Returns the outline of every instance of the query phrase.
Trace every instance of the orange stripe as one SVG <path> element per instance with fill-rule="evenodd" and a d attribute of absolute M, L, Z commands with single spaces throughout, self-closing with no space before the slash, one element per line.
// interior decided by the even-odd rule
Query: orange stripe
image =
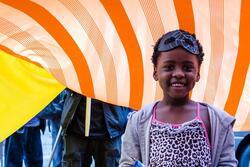
<path fill-rule="evenodd" d="M 210 60 L 209 69 L 206 87 L 204 98 L 204 101 L 213 104 L 214 102 L 217 90 L 221 67 L 223 59 L 224 47 L 224 18 L 224 5 L 223 1 L 218 1 L 210 0 L 210 5 L 211 31 L 211 53 Z"/>
<path fill-rule="evenodd" d="M 242 0 L 241 5 L 241 16 L 240 20 L 239 41 L 239 45 L 238 54 L 234 71 L 231 85 L 230 89 L 229 96 L 226 103 L 225 108 L 226 111 L 233 115 L 236 113 L 239 103 L 243 90 L 248 68 L 248 66 L 250 62 L 250 57 L 248 53 L 250 53 L 249 41 L 250 37 L 250 24 L 249 20 L 250 16 L 249 10 L 250 12 L 250 1 L 246 0 Z"/>
<path fill-rule="evenodd" d="M 88 12 L 80 2 L 76 0 L 67 1 L 69 0 L 63 0 L 65 1 L 61 1 L 69 11 L 73 14 L 87 34 L 89 38 L 94 46 L 98 54 L 104 72 L 105 78 L 107 97 L 107 101 L 115 103 L 117 103 L 117 80 L 115 67 L 112 55 L 110 50 L 106 42 L 105 41 L 103 36 L 96 24 L 94 20 Z"/>
<path fill-rule="evenodd" d="M 94 97 L 94 92 L 92 80 L 88 66 L 83 54 L 75 42 L 70 35 L 56 18 L 47 11 L 47 10 L 33 2 L 26 0 L 18 0 L 20 1 L 12 0 L 2 0 L 0 1 L 4 3 L 23 12 L 31 17 L 43 27 L 58 43 L 69 57 L 71 60 L 73 65 L 76 70 L 81 89 L 82 93 L 86 95 L 87 96 Z"/>
<path fill-rule="evenodd" d="M 185 2 L 182 0 L 174 0 L 173 3 L 174 1 L 175 8 L 179 23 L 179 28 L 187 31 L 193 33 L 195 32 L 195 25 L 193 11 L 192 4 L 191 0 L 185 0 Z"/>
<path fill-rule="evenodd" d="M 127 54 L 130 73 L 130 106 L 136 109 L 138 109 L 141 107 L 143 94 L 143 85 L 144 81 L 143 70 L 143 64 L 141 52 L 137 39 L 130 22 L 122 5 L 120 1 L 114 0 L 101 0 L 101 2 L 108 13 L 114 24 L 125 49 Z"/>

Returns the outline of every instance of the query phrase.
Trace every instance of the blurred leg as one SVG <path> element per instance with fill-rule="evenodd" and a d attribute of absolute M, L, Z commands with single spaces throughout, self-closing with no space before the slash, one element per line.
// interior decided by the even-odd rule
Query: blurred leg
<path fill-rule="evenodd" d="M 25 138 L 25 159 L 24 159 L 26 167 L 42 167 L 43 165 L 43 156 L 41 140 L 40 128 L 38 127 L 27 127 L 27 132 Z"/>
<path fill-rule="evenodd" d="M 95 167 L 108 167 L 106 166 L 105 151 L 105 146 L 104 146 L 105 144 L 104 139 L 98 139 L 100 140 L 95 139 L 91 139 L 91 145 L 93 152 L 93 157 L 95 161 Z"/>
<path fill-rule="evenodd" d="M 119 162 L 121 154 L 121 136 L 119 136 L 113 139 L 109 139 L 105 140 L 105 152 L 106 166 L 109 167 L 117 167 L 119 166 Z"/>
<path fill-rule="evenodd" d="M 90 148 L 89 139 L 87 138 L 79 138 L 75 136 L 71 135 L 66 135 L 64 139 L 64 145 L 63 162 L 63 166 L 66 167 L 90 167 L 92 160 L 92 149 Z"/>
<path fill-rule="evenodd" d="M 98 167 L 118 167 L 121 154 L 121 138 L 120 136 L 113 139 L 94 140 L 92 140 L 92 147 L 94 151 L 93 155 L 95 162 L 95 166 Z"/>
<path fill-rule="evenodd" d="M 6 139 L 5 146 L 5 166 L 8 167 L 20 167 L 22 166 L 23 156 L 23 148 L 22 144 L 23 138 L 23 134 L 15 133 L 10 136 L 10 137 Z"/>
<path fill-rule="evenodd" d="M 3 145 L 4 141 L 0 143 L 0 166 L 3 166 Z"/>
<path fill-rule="evenodd" d="M 63 145 L 63 141 L 64 140 L 60 139 L 55 151 L 53 159 L 53 167 L 61 167 L 62 165 L 61 163 L 62 159 Z M 52 130 L 52 149 L 54 145 L 56 140 L 57 136 L 60 126 L 60 119 L 56 120 L 51 120 Z"/>

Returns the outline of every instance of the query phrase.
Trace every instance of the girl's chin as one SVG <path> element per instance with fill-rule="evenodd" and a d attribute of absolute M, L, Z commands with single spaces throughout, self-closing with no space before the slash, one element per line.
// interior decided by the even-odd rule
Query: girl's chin
<path fill-rule="evenodd" d="M 179 100 L 189 99 L 189 94 L 182 94 L 184 93 L 180 94 L 178 94 L 174 93 L 176 94 L 171 94 L 170 96 L 172 99 Z"/>

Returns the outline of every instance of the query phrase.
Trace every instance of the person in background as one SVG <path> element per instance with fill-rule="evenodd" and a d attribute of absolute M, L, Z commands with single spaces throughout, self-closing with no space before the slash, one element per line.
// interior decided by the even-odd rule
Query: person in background
<path fill-rule="evenodd" d="M 22 167 L 23 161 L 24 159 L 25 166 L 28 167 L 42 167 L 43 165 L 43 154 L 41 140 L 41 136 L 40 129 L 44 134 L 45 126 L 45 120 L 34 117 L 27 123 L 21 128 L 6 139 L 5 146 L 5 167 Z"/>
<path fill-rule="evenodd" d="M 121 136 L 124 132 L 126 126 L 127 120 L 127 116 L 132 110 L 128 108 L 114 105 L 103 102 L 95 99 L 91 99 L 91 111 L 90 130 L 88 138 L 85 135 L 85 119 L 86 101 L 86 97 L 71 90 L 66 99 L 63 112 L 63 119 L 61 124 L 68 124 L 65 126 L 64 145 L 65 147 L 63 159 L 63 166 L 80 166 L 89 167 L 92 162 L 93 157 L 96 167 L 116 167 L 119 165 L 119 161 L 121 153 Z"/>
<path fill-rule="evenodd" d="M 64 104 L 67 94 L 67 89 L 65 89 L 49 104 L 36 116 L 43 119 L 46 119 L 49 125 L 48 127 L 50 128 L 51 126 L 52 140 L 52 149 L 54 145 L 56 140 L 56 139 L 60 126 L 60 122 Z M 62 162 L 63 143 L 62 139 L 60 139 L 56 148 L 53 159 L 53 167 L 61 167 L 62 165 L 61 160 Z"/>
<path fill-rule="evenodd" d="M 4 161 L 4 141 L 0 142 L 0 167 L 3 167 Z"/>

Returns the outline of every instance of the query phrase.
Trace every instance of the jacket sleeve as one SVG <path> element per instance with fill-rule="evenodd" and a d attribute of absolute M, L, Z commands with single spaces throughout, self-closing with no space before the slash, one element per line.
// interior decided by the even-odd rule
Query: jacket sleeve
<path fill-rule="evenodd" d="M 141 160 L 140 150 L 139 137 L 137 132 L 138 132 L 137 120 L 138 120 L 135 115 L 137 114 L 131 114 L 127 124 L 125 132 L 123 138 L 121 156 L 120 163 L 119 167 L 129 167 L 134 166 L 136 160 Z"/>
<path fill-rule="evenodd" d="M 37 116 L 42 119 L 51 119 L 60 118 L 62 113 L 64 103 L 66 96 L 67 95 L 65 91 L 67 90 L 63 90 L 54 100 L 50 103 L 40 112 L 39 112 Z"/>
<path fill-rule="evenodd" d="M 233 129 L 232 131 L 232 126 L 231 124 L 227 130 L 227 134 L 223 145 L 222 152 L 220 155 L 218 166 L 220 167 L 224 166 L 231 167 L 237 167 L 237 164 L 238 162 L 235 156 L 234 138 Z"/>

